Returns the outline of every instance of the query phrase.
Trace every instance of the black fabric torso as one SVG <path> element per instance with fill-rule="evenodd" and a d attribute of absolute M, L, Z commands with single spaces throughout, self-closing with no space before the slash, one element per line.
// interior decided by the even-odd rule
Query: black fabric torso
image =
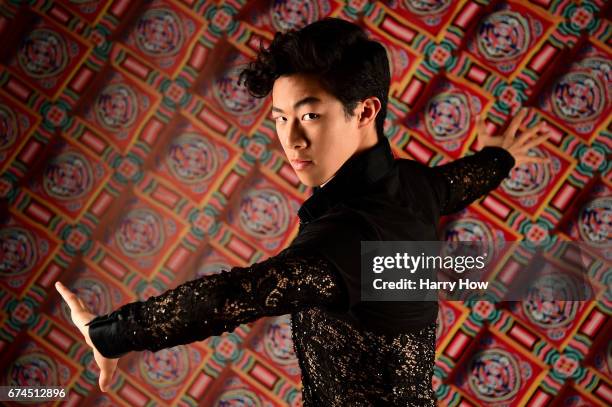
<path fill-rule="evenodd" d="M 348 303 L 345 310 L 338 311 L 316 307 L 293 313 L 291 317 L 292 337 L 302 374 L 304 406 L 337 406 L 434 405 L 431 379 L 435 350 L 435 324 L 438 307 L 436 302 L 362 302 L 360 298 L 360 245 L 362 240 L 437 240 L 436 227 L 438 220 L 438 205 L 418 164 L 407 160 L 394 160 L 388 140 L 382 139 L 376 146 L 350 159 L 324 187 L 315 189 L 312 196 L 299 209 L 300 231 L 288 249 L 304 249 L 321 254 L 334 264 L 348 291 Z"/>
<path fill-rule="evenodd" d="M 354 325 L 378 332 L 394 334 L 424 327 L 436 321 L 438 302 L 401 302 L 395 301 L 361 302 L 360 248 L 362 240 L 392 241 L 397 240 L 428 241 L 437 240 L 437 226 L 439 218 L 439 205 L 422 167 L 414 161 L 394 159 L 388 140 L 382 138 L 376 146 L 350 159 L 324 187 L 315 189 L 312 196 L 306 200 L 298 212 L 301 223 L 299 233 L 289 247 L 306 248 L 320 253 L 336 265 L 337 271 L 341 274 L 349 293 L 349 302 L 346 314 L 338 316 L 347 320 Z"/>

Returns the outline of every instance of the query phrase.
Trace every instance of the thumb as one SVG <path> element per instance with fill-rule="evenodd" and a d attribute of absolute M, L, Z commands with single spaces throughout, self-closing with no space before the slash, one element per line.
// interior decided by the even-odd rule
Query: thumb
<path fill-rule="evenodd" d="M 109 374 L 106 370 L 101 370 L 99 380 L 99 386 L 102 392 L 106 392 L 108 391 L 108 387 L 112 377 L 112 373 Z"/>

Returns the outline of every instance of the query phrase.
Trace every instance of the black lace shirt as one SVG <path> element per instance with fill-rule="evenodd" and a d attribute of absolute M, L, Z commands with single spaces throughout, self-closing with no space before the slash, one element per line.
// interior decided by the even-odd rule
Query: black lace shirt
<path fill-rule="evenodd" d="M 382 138 L 377 145 L 350 159 L 324 187 L 316 189 L 299 210 L 300 226 L 298 235 L 290 245 L 275 256 L 247 267 L 239 267 L 186 282 L 157 296 L 141 301 L 126 304 L 109 314 L 97 317 L 88 323 L 91 340 L 103 356 L 116 358 L 130 351 L 153 351 L 201 340 L 233 330 L 239 325 L 267 316 L 291 314 L 292 337 L 302 376 L 303 406 L 434 406 L 435 400 L 431 384 L 435 353 L 437 302 L 362 302 L 360 298 L 360 240 L 436 240 L 439 216 L 457 211 L 498 186 L 514 165 L 514 159 L 505 149 L 489 147 L 477 153 L 442 166 L 430 168 L 414 161 L 394 158 L 387 140 Z"/>

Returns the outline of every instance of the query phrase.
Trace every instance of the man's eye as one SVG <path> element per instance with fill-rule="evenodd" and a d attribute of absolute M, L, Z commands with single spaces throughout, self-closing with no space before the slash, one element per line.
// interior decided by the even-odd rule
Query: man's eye
<path fill-rule="evenodd" d="M 278 123 L 279 122 L 286 122 L 287 120 L 286 118 L 282 116 L 279 116 L 273 119 Z"/>
<path fill-rule="evenodd" d="M 315 113 L 307 113 L 302 116 L 303 121 L 304 120 L 314 120 L 320 117 L 319 116 L 319 115 Z"/>

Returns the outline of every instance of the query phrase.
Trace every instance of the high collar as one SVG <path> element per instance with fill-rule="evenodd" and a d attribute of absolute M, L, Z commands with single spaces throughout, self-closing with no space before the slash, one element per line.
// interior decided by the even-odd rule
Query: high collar
<path fill-rule="evenodd" d="M 382 178 L 393 167 L 394 159 L 388 138 L 380 138 L 376 145 L 353 156 L 346 161 L 328 183 L 321 187 L 315 187 L 311 196 L 302 205 L 298 211 L 298 217 L 303 225 L 321 216 L 329 209 L 344 199 L 357 195 L 367 186 Z"/>

